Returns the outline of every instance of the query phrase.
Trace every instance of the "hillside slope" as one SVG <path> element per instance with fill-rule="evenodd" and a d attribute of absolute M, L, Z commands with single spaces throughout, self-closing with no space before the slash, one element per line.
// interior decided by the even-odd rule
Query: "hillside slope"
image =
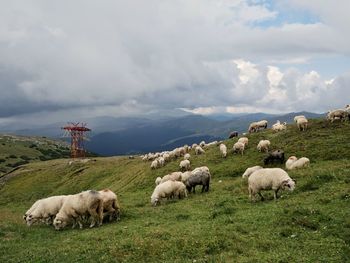
<path fill-rule="evenodd" d="M 122 157 L 97 158 L 87 163 L 78 162 L 68 165 L 68 160 L 57 160 L 28 164 L 13 172 L 10 179 L 0 190 L 0 262 L 201 262 L 347 262 L 350 257 L 350 125 L 341 123 L 330 124 L 322 120 L 314 120 L 308 132 L 300 133 L 293 124 L 287 131 L 279 133 L 268 131 L 250 135 L 248 148 L 244 156 L 230 154 L 226 159 L 221 159 L 218 147 L 212 147 L 202 156 L 192 156 L 192 168 L 207 164 L 212 174 L 211 190 L 207 193 L 190 194 L 189 199 L 170 201 L 158 207 L 151 207 L 150 200 L 155 178 L 177 170 L 179 159 L 158 170 L 150 170 L 148 162 Z M 107 187 L 118 193 L 122 209 L 121 222 L 106 224 L 99 228 L 79 230 L 68 229 L 57 232 L 51 227 L 40 225 L 29 228 L 23 223 L 22 215 L 36 199 L 51 195 L 75 193 L 87 189 L 101 189 Z M 240 178 L 246 168 L 255 165 L 261 165 L 264 154 L 257 152 L 256 145 L 260 139 L 270 139 L 273 148 L 283 148 L 287 155 L 306 156 L 312 161 L 309 168 L 289 172 L 290 176 L 297 180 L 296 190 L 292 193 L 284 192 L 281 198 L 275 202 L 272 193 L 264 193 L 268 201 L 252 203 L 248 200 L 247 183 Z M 236 140 L 225 141 L 230 149 Z"/>
<path fill-rule="evenodd" d="M 24 136 L 10 135 L 0 135 L 0 175 L 6 173 L 19 166 L 30 162 L 41 161 L 62 158 L 69 157 L 70 155 L 69 145 L 63 141 L 54 140 L 43 137 Z"/>

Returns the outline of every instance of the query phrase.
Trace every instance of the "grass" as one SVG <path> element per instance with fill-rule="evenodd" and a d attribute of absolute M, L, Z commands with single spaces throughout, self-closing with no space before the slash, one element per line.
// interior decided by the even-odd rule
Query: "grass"
<path fill-rule="evenodd" d="M 335 123 L 331 125 L 321 120 L 313 120 L 310 129 L 304 133 L 298 132 L 295 126 L 289 126 L 287 131 L 279 133 L 268 131 L 250 135 L 248 148 L 244 156 L 230 154 L 225 160 L 221 158 L 218 148 L 212 147 L 202 156 L 192 156 L 192 168 L 206 164 L 213 174 L 210 192 L 193 194 L 186 199 L 165 202 L 160 207 L 152 207 L 149 202 L 156 177 L 178 170 L 179 159 L 158 170 L 150 170 L 150 163 L 122 157 L 96 158 L 95 162 L 68 164 L 68 160 L 55 160 L 27 164 L 13 172 L 13 176 L 0 190 L 0 262 L 213 262 L 350 262 L 350 143 L 349 124 Z M 101 189 L 107 187 L 117 192 L 122 208 L 121 222 L 111 223 L 93 229 L 56 231 L 51 227 L 40 225 L 29 228 L 23 223 L 22 215 L 37 198 L 60 194 L 69 194 L 88 189 Z M 288 172 L 297 182 L 296 191 L 283 193 L 281 198 L 275 202 L 272 193 L 265 192 L 266 201 L 253 203 L 248 200 L 247 183 L 240 177 L 247 167 L 262 164 L 264 155 L 255 149 L 259 139 L 270 139 L 273 148 L 283 148 L 287 155 L 306 156 L 312 161 L 309 168 Z M 232 148 L 235 139 L 226 142 L 228 149 Z"/>

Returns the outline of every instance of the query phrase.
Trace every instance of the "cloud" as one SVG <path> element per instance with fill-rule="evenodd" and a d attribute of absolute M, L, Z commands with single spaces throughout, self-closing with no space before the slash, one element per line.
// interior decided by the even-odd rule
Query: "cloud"
<path fill-rule="evenodd" d="M 291 8 L 305 7 L 323 18 L 317 23 L 272 24 L 279 16 L 279 9 L 273 10 L 263 1 L 223 0 L 184 0 L 114 1 L 60 1 L 55 3 L 42 0 L 0 1 L 6 8 L 0 9 L 0 92 L 0 117 L 15 117 L 21 114 L 51 115 L 58 119 L 66 119 L 70 116 L 95 115 L 124 115 L 141 113 L 148 110 L 181 108 L 192 109 L 233 109 L 281 111 L 307 109 L 321 111 L 344 101 L 338 98 L 348 82 L 349 75 L 333 76 L 334 80 L 331 84 L 317 72 L 304 72 L 296 68 L 280 68 L 279 64 L 309 63 L 314 57 L 349 54 L 350 48 L 349 25 L 343 22 L 347 15 L 343 10 L 337 18 L 328 11 L 328 4 L 320 4 L 319 8 L 314 0 L 304 6 L 302 1 L 289 1 Z M 327 92 L 333 93 L 334 102 L 325 103 L 321 97 Z M 271 26 L 266 28 L 256 27 L 259 23 L 270 20 Z"/>

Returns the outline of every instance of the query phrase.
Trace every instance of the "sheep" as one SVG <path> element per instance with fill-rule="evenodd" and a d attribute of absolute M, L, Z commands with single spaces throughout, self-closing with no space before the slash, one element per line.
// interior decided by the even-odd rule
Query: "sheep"
<path fill-rule="evenodd" d="M 297 122 L 297 120 L 300 118 L 305 118 L 305 119 L 307 118 L 303 115 L 298 115 L 294 117 L 294 122 L 298 123 Z"/>
<path fill-rule="evenodd" d="M 192 144 L 191 148 L 194 149 L 199 145 L 195 143 L 193 144 Z"/>
<path fill-rule="evenodd" d="M 117 200 L 117 196 L 114 192 L 109 189 L 104 189 L 98 192 L 101 194 L 103 205 L 103 218 L 107 217 L 108 216 L 109 217 L 109 221 L 112 221 L 114 217 L 117 221 L 120 219 L 120 208 Z"/>
<path fill-rule="evenodd" d="M 192 171 L 187 171 L 183 173 L 182 172 L 181 178 L 181 180 L 184 184 L 192 174 Z"/>
<path fill-rule="evenodd" d="M 337 110 L 328 111 L 327 118 L 327 120 L 330 120 L 333 124 L 334 120 L 339 120 L 344 121 L 349 117 L 349 113 L 345 110 L 341 109 L 337 109 Z"/>
<path fill-rule="evenodd" d="M 169 153 L 164 153 L 163 156 L 165 162 L 169 162 L 171 159 L 171 157 Z"/>
<path fill-rule="evenodd" d="M 219 147 L 222 157 L 225 158 L 226 158 L 227 154 L 227 149 L 226 145 L 222 143 L 222 145 L 221 143 Z"/>
<path fill-rule="evenodd" d="M 162 157 L 158 157 L 157 159 L 158 163 L 158 167 L 163 167 L 165 164 L 165 159 Z"/>
<path fill-rule="evenodd" d="M 246 137 L 242 137 L 238 139 L 238 142 L 240 142 L 244 144 L 246 148 L 248 145 L 249 139 Z"/>
<path fill-rule="evenodd" d="M 193 193 L 195 193 L 195 189 L 196 185 L 202 185 L 202 192 L 206 191 L 207 193 L 209 190 L 209 186 L 211 178 L 211 175 L 208 167 L 204 166 L 196 168 L 192 171 L 190 176 L 184 182 L 189 193 L 190 192 L 191 192 L 193 188 Z"/>
<path fill-rule="evenodd" d="M 257 122 L 254 122 L 250 124 L 248 130 L 249 134 L 250 133 L 258 131 L 259 126 L 258 126 Z"/>
<path fill-rule="evenodd" d="M 274 151 L 269 153 L 267 157 L 264 160 L 264 164 L 266 165 L 270 163 L 272 163 L 277 160 L 278 162 L 279 160 L 281 164 L 284 163 L 285 159 L 284 155 L 284 151 L 282 150 L 276 150 Z"/>
<path fill-rule="evenodd" d="M 241 142 L 236 142 L 233 146 L 233 152 L 236 153 L 241 153 L 242 157 L 244 152 L 245 146 L 245 144 Z"/>
<path fill-rule="evenodd" d="M 200 147 L 204 147 L 206 145 L 205 141 L 201 141 L 199 145 Z"/>
<path fill-rule="evenodd" d="M 286 130 L 287 126 L 286 127 L 287 123 L 285 121 L 282 125 L 279 120 L 274 124 L 273 123 L 272 130 L 277 132 L 280 131 Z"/>
<path fill-rule="evenodd" d="M 53 196 L 36 201 L 33 205 L 26 213 L 23 217 L 25 220 L 28 226 L 31 226 L 32 224 L 41 220 L 45 221 L 48 224 L 50 224 L 53 217 L 58 213 L 62 206 L 64 202 L 69 196 L 67 195 L 62 195 L 58 196 Z"/>
<path fill-rule="evenodd" d="M 255 166 L 247 168 L 242 176 L 242 178 L 246 178 L 248 177 L 254 172 L 260 169 L 263 169 L 263 167 L 259 166 Z"/>
<path fill-rule="evenodd" d="M 288 158 L 285 165 L 287 170 L 292 170 L 298 168 L 306 167 L 309 166 L 310 162 L 310 160 L 308 158 L 304 157 L 297 159 L 297 157 L 293 156 L 292 156 Z"/>
<path fill-rule="evenodd" d="M 161 179 L 163 179 L 161 177 L 157 177 L 155 181 L 155 184 L 158 185 L 161 183 Z"/>
<path fill-rule="evenodd" d="M 229 139 L 236 137 L 238 137 L 238 132 L 236 131 L 234 131 L 229 134 Z"/>
<path fill-rule="evenodd" d="M 308 120 L 305 118 L 298 118 L 297 121 L 297 125 L 299 130 L 302 131 L 306 131 L 308 124 Z"/>
<path fill-rule="evenodd" d="M 175 181 L 167 181 L 156 186 L 151 196 L 151 203 L 154 207 L 155 206 L 160 203 L 161 198 L 166 198 L 177 197 L 180 199 L 187 196 L 186 186 L 181 182 Z"/>
<path fill-rule="evenodd" d="M 153 160 L 150 167 L 152 168 L 150 169 L 157 169 L 159 167 L 158 160 Z"/>
<path fill-rule="evenodd" d="M 186 153 L 184 156 L 184 160 L 190 160 L 191 156 L 189 153 Z"/>
<path fill-rule="evenodd" d="M 258 151 L 260 152 L 265 151 L 263 152 L 268 152 L 270 144 L 271 144 L 269 140 L 260 140 L 257 146 Z"/>
<path fill-rule="evenodd" d="M 255 195 L 258 194 L 261 198 L 261 200 L 265 200 L 261 193 L 262 190 L 274 190 L 274 199 L 277 200 L 278 196 L 278 190 L 284 190 L 288 189 L 289 191 L 293 191 L 295 187 L 295 181 L 290 178 L 287 172 L 279 168 L 266 168 L 262 169 L 258 169 L 249 176 L 248 181 L 248 186 L 249 196 L 252 202 L 255 198 Z"/>
<path fill-rule="evenodd" d="M 195 154 L 198 155 L 205 153 L 205 152 L 202 148 L 201 146 L 197 146 L 195 149 Z"/>
<path fill-rule="evenodd" d="M 218 141 L 214 141 L 212 142 L 211 142 L 207 144 L 204 145 L 204 148 L 209 148 L 210 146 L 217 145 Z"/>
<path fill-rule="evenodd" d="M 173 173 L 166 175 L 161 179 L 160 184 L 170 180 L 173 181 L 181 181 L 181 179 L 182 173 L 180 172 L 173 172 Z"/>
<path fill-rule="evenodd" d="M 190 161 L 188 160 L 184 160 L 180 162 L 179 166 L 181 170 L 185 170 L 186 171 L 190 170 Z"/>
<path fill-rule="evenodd" d="M 73 195 L 69 196 L 64 202 L 61 208 L 58 213 L 57 213 L 53 223 L 56 230 L 60 230 L 66 226 L 71 222 L 77 220 L 81 229 L 83 226 L 81 217 L 87 215 L 92 217 L 90 228 L 98 224 L 98 226 L 102 225 L 103 217 L 103 198 L 99 192 L 93 190 L 89 190 Z"/>
<path fill-rule="evenodd" d="M 265 129 L 267 128 L 268 122 L 267 120 L 262 120 L 257 122 L 258 129 L 262 128 Z"/>

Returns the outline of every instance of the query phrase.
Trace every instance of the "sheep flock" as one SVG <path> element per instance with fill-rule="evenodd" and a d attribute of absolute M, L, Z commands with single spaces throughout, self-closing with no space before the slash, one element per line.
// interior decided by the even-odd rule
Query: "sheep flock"
<path fill-rule="evenodd" d="M 151 173 L 173 161 L 178 161 L 178 170 L 155 179 L 155 186 L 150 198 L 151 206 L 157 206 L 165 203 L 170 199 L 184 199 L 194 194 L 196 186 L 202 186 L 202 193 L 209 192 L 212 175 L 205 163 L 193 169 L 191 163 L 192 159 L 200 155 L 205 155 L 207 149 L 212 148 L 217 149 L 217 156 L 224 159 L 230 154 L 239 154 L 239 158 L 244 158 L 244 152 L 248 147 L 249 137 L 241 137 L 236 131 L 229 134 L 229 140 L 234 142 L 231 151 L 223 141 L 215 141 L 208 143 L 202 140 L 199 144 L 186 145 L 167 151 L 143 154 L 139 157 L 145 162 L 149 162 Z M 27 225 L 40 224 L 52 225 L 57 231 L 69 226 L 83 228 L 86 224 L 90 227 L 101 226 L 104 222 L 119 221 L 121 212 L 117 194 L 107 188 L 99 191 L 93 190 L 88 190 L 78 193 L 67 195 L 52 196 L 37 200 L 25 213 L 23 217 Z M 274 200 L 278 199 L 280 190 L 293 191 L 297 185 L 295 180 L 290 177 L 287 172 L 296 169 L 304 169 L 310 166 L 310 159 L 306 157 L 297 157 L 292 152 L 286 161 L 284 149 L 279 149 L 275 141 L 262 138 L 254 148 L 262 155 L 261 163 L 252 163 L 245 171 L 242 176 L 242 180 L 247 182 L 250 201 L 256 201 L 257 194 L 264 201 L 262 191 L 272 190 L 274 194 Z M 338 121 L 342 122 L 350 119 L 350 107 L 348 104 L 345 109 L 330 110 L 325 118 L 331 123 Z M 268 128 L 268 121 L 262 120 L 249 124 L 248 133 L 257 133 Z M 294 117 L 295 125 L 300 132 L 306 132 L 309 127 L 309 122 L 305 116 L 300 115 Z M 270 128 L 275 132 L 282 132 L 291 127 L 278 121 Z M 276 163 L 285 165 L 285 169 L 273 167 Z M 262 168 L 261 164 L 268 167 Z"/>

